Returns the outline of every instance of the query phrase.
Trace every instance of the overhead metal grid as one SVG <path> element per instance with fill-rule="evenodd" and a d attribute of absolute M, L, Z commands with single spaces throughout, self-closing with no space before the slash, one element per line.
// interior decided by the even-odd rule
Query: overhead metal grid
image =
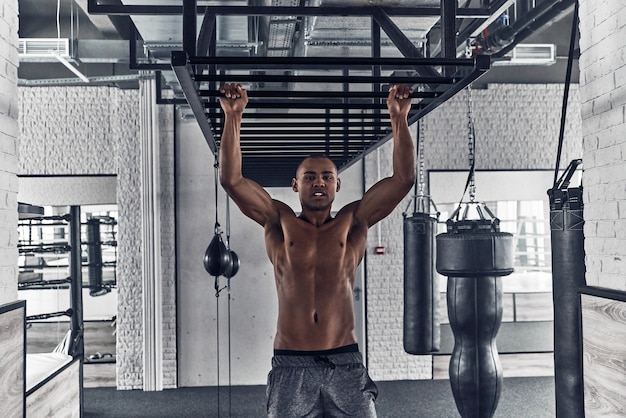
<path fill-rule="evenodd" d="M 242 122 L 241 141 L 244 175 L 267 187 L 289 185 L 298 163 L 307 155 L 320 153 L 327 154 L 342 172 L 392 137 L 385 102 L 389 85 L 399 83 L 410 84 L 414 89 L 414 104 L 408 123 L 414 123 L 480 77 L 490 68 L 490 57 L 457 58 L 461 40 L 457 38 L 458 26 L 475 27 L 491 18 L 493 13 L 512 0 L 481 1 L 481 8 L 458 7 L 458 0 L 399 2 L 420 7 L 396 7 L 368 6 L 372 2 L 339 1 L 272 1 L 272 6 L 254 6 L 262 2 L 249 1 L 249 6 L 231 6 L 218 2 L 199 2 L 195 0 L 183 0 L 182 6 L 101 4 L 96 0 L 89 0 L 89 13 L 138 16 L 159 15 L 182 16 L 182 51 L 171 52 L 171 68 L 212 152 L 217 155 L 223 122 L 218 97 L 220 84 L 237 81 L 247 87 L 250 100 Z M 217 53 L 217 16 L 246 16 L 251 26 L 261 18 L 267 18 L 271 22 L 289 21 L 290 28 L 302 24 L 305 18 L 324 16 L 343 18 L 347 16 L 369 17 L 371 38 L 368 42 L 371 46 L 369 56 L 356 58 L 352 50 L 349 57 L 300 56 L 306 54 L 293 48 L 281 55 L 280 47 L 247 56 L 222 56 Z M 395 24 L 392 17 L 418 19 L 426 17 L 437 21 L 438 58 L 424 57 L 431 53 L 426 47 L 420 48 Z M 381 56 L 381 30 L 403 58 L 390 58 Z M 164 70 L 162 63 L 140 65 L 146 69 Z M 131 38 L 131 58 L 136 55 L 135 46 Z M 201 28 L 196 30 L 200 18 Z"/>
<path fill-rule="evenodd" d="M 212 151 L 217 155 L 222 129 L 222 117 L 219 110 L 219 85 L 231 82 L 241 83 L 248 87 L 249 100 L 241 131 L 241 143 L 244 175 L 267 187 L 288 186 L 300 161 L 310 154 L 324 154 L 331 157 L 341 172 L 392 137 L 385 102 L 389 86 L 397 83 L 410 84 L 414 90 L 414 104 L 408 123 L 414 123 L 485 73 L 490 68 L 490 59 L 484 55 L 469 59 L 455 59 L 457 49 L 455 31 L 457 10 L 455 1 L 445 1 L 440 9 L 424 8 L 412 12 L 427 15 L 439 14 L 443 25 L 442 36 L 443 51 L 453 58 L 424 58 L 421 51 L 394 25 L 388 15 L 394 13 L 394 8 L 284 7 L 248 8 L 251 15 L 264 12 L 271 16 L 357 13 L 372 16 L 372 57 L 237 57 L 199 56 L 182 51 L 173 51 L 171 63 L 179 82 Z M 406 58 L 380 58 L 380 32 L 382 28 Z M 183 35 L 186 51 L 212 51 L 211 45 L 195 45 L 195 37 Z M 195 21 L 195 5 L 189 5 L 182 18 L 192 26 Z M 214 28 L 214 17 L 205 10 L 205 21 Z M 204 34 L 204 42 L 215 38 Z M 236 11 L 221 9 L 225 14 Z"/>
<path fill-rule="evenodd" d="M 485 73 L 489 69 L 490 61 L 487 56 L 478 56 L 472 59 L 384 58 L 277 58 L 189 57 L 182 51 L 172 53 L 172 65 L 188 101 L 213 152 L 217 152 L 223 123 L 219 108 L 219 85 L 230 82 L 238 82 L 251 87 L 264 83 L 288 82 L 294 86 L 288 91 L 250 88 L 249 101 L 241 128 L 241 144 L 244 174 L 265 186 L 288 186 L 298 164 L 305 157 L 312 154 L 327 154 L 342 171 L 391 138 L 390 124 L 385 103 L 388 86 L 398 83 L 410 84 L 414 89 L 414 102 L 408 123 L 414 123 Z M 419 76 L 415 68 L 434 66 L 445 68 L 453 67 L 457 70 L 451 75 Z M 263 74 L 264 70 L 285 70 L 285 75 Z M 214 69 L 208 73 L 198 73 L 193 69 L 205 66 Z M 321 68 L 326 68 L 315 75 L 305 75 L 300 73 Z M 330 86 L 331 91 L 318 91 L 314 89 L 316 85 Z"/>

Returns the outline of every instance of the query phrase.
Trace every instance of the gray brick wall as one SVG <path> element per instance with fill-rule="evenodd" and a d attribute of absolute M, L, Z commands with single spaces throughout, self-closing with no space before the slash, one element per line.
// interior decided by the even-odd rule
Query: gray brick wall
<path fill-rule="evenodd" d="M 556 157 L 563 90 L 563 85 L 496 85 L 483 90 L 472 89 L 473 112 L 476 135 L 476 169 L 554 169 Z M 386 255 L 375 255 L 373 249 L 378 243 L 378 228 L 374 227 L 369 231 L 367 268 L 368 326 L 368 366 L 374 380 L 425 379 L 432 377 L 431 356 L 414 356 L 405 354 L 402 343 L 403 290 L 403 247 L 402 212 L 409 201 L 408 197 L 390 216 L 381 222 L 380 239 L 386 250 Z M 464 91 L 425 117 L 425 170 L 468 170 L 467 101 Z M 582 154 L 580 108 L 577 86 L 571 86 L 562 159 L 565 165 L 573 158 L 580 158 Z M 381 148 L 381 176 L 391 175 L 391 142 Z M 376 152 L 366 158 L 366 183 L 369 188 L 376 180 Z M 412 129 L 415 138 L 415 124 Z"/>
<path fill-rule="evenodd" d="M 626 17 L 626 4 L 622 2 L 605 2 L 597 0 L 580 1 L 580 83 L 582 110 L 584 155 L 583 159 L 585 170 L 584 177 L 586 278 L 587 284 L 597 286 L 626 291 L 626 139 L 624 132 L 626 121 Z"/>
<path fill-rule="evenodd" d="M 18 116 L 19 107 L 17 100 L 17 77 L 18 55 L 17 51 L 18 37 L 18 7 L 17 0 L 0 0 L 0 305 L 17 300 L 17 230 L 16 226 L 18 221 L 17 208 L 17 146 L 19 137 Z"/>
<path fill-rule="evenodd" d="M 118 252 L 117 376 L 119 389 L 140 389 L 143 385 L 142 303 L 141 258 L 141 214 L 139 197 L 141 190 L 139 171 L 139 99 L 137 91 L 103 87 L 37 87 L 39 88 L 19 88 L 21 140 L 19 151 L 19 173 L 52 175 L 67 174 L 116 174 L 119 221 Z M 162 221 L 163 253 L 164 347 L 164 387 L 174 387 L 176 382 L 176 326 L 173 257 L 174 220 L 172 128 L 172 108 L 161 108 L 161 134 L 162 170 L 161 177 L 163 184 L 161 199 L 163 215 Z"/>

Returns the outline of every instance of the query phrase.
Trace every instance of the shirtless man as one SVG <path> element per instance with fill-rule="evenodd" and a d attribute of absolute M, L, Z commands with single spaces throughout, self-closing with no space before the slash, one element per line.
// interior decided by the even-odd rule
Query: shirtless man
<path fill-rule="evenodd" d="M 268 377 L 268 416 L 281 418 L 331 416 L 375 417 L 376 386 L 367 373 L 357 346 L 354 328 L 353 291 L 356 270 L 366 250 L 368 228 L 388 215 L 407 194 L 415 182 L 415 152 L 406 117 L 411 107 L 410 88 L 402 85 L 390 87 L 387 101 L 393 133 L 393 176 L 381 180 L 369 189 L 361 199 L 348 204 L 331 217 L 331 206 L 341 184 L 335 164 L 327 157 L 315 156 L 303 159 L 292 182 L 292 190 L 298 193 L 302 212 L 298 217 L 288 205 L 272 198 L 259 184 L 242 176 L 242 159 L 240 147 L 240 130 L 243 113 L 248 101 L 247 92 L 240 84 L 225 84 L 220 90 L 223 95 L 220 99 L 225 118 L 219 153 L 220 180 L 223 187 L 244 214 L 264 227 L 267 254 L 273 265 L 279 305 L 272 369 Z"/>

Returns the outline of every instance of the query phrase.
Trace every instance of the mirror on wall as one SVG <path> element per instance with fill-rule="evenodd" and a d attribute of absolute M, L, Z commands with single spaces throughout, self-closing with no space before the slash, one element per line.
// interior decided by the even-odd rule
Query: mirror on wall
<path fill-rule="evenodd" d="M 27 353 L 51 352 L 62 340 L 70 327 L 71 309 L 70 293 L 71 279 L 71 232 L 69 206 L 44 206 L 38 215 L 20 216 L 18 223 L 18 299 L 26 300 L 27 314 Z M 80 250 L 82 281 L 82 311 L 84 331 L 85 361 L 115 361 L 115 324 L 117 305 L 117 222 L 118 214 L 116 205 L 86 205 L 80 207 Z"/>
<path fill-rule="evenodd" d="M 18 228 L 18 297 L 27 301 L 27 353 L 50 352 L 67 340 L 68 332 L 74 340 L 82 332 L 85 365 L 99 365 L 84 368 L 85 384 L 114 384 L 115 380 L 118 264 L 118 236 L 117 177 L 113 175 L 19 175 L 18 180 L 19 223 Z M 70 263 L 79 259 L 82 279 L 80 297 L 73 296 Z M 70 249 L 70 244 L 79 235 L 80 251 Z M 77 209 L 80 213 L 80 227 L 70 220 Z M 81 309 L 80 317 L 71 308 L 78 303 Z"/>

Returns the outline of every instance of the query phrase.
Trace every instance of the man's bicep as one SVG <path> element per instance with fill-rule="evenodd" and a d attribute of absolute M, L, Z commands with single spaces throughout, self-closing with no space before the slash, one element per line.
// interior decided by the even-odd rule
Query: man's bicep
<path fill-rule="evenodd" d="M 243 214 L 252 219 L 261 225 L 264 226 L 269 219 L 274 216 L 277 210 L 271 197 L 259 184 L 251 180 L 244 178 L 242 182 L 226 189 L 227 193 L 231 197 L 235 204 L 239 207 Z"/>
<path fill-rule="evenodd" d="M 404 198 L 410 189 L 410 186 L 397 182 L 391 178 L 385 178 L 377 183 L 368 190 L 363 197 L 354 215 L 363 221 L 370 227 L 390 214 Z"/>

